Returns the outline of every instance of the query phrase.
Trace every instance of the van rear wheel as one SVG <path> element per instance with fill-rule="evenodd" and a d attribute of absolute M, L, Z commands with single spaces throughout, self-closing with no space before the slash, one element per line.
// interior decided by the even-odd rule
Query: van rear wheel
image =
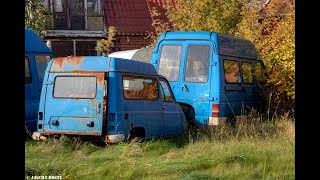
<path fill-rule="evenodd" d="M 237 122 L 236 123 L 236 118 L 233 114 L 229 114 L 227 117 L 226 121 L 230 126 L 234 128 L 235 127 Z"/>
<path fill-rule="evenodd" d="M 145 137 L 145 132 L 144 128 L 133 128 L 130 132 L 128 140 L 129 142 L 135 139 L 138 141 L 140 141 L 144 139 Z"/>

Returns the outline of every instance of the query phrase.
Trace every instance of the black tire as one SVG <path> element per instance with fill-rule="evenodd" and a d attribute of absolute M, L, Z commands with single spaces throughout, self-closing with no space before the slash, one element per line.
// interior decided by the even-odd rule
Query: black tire
<path fill-rule="evenodd" d="M 193 126 L 192 127 L 196 125 L 195 122 L 195 112 L 193 108 L 183 105 L 181 105 L 183 111 L 186 118 L 187 127 Z"/>
<path fill-rule="evenodd" d="M 236 118 L 233 114 L 229 114 L 227 117 L 226 121 L 230 126 L 234 128 L 236 126 L 237 120 L 236 122 Z"/>
<path fill-rule="evenodd" d="M 139 128 L 133 128 L 130 132 L 128 140 L 130 142 L 135 139 L 138 141 L 140 141 L 144 139 L 145 137 L 145 133 L 143 129 Z"/>

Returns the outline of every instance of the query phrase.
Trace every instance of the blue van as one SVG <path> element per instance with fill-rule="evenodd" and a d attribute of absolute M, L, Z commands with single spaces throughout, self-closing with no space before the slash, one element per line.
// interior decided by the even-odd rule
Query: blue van
<path fill-rule="evenodd" d="M 221 125 L 228 121 L 231 125 L 235 125 L 237 118 L 254 108 L 260 108 L 262 97 L 259 95 L 266 80 L 265 68 L 263 63 L 260 59 L 253 43 L 248 40 L 234 37 L 214 32 L 164 32 L 159 37 L 154 49 L 150 63 L 154 65 L 159 74 L 167 78 L 177 100 L 181 105 L 185 113 L 188 122 L 200 125 Z"/>
<path fill-rule="evenodd" d="M 139 137 L 147 139 L 180 134 L 184 132 L 186 127 L 186 119 L 180 106 L 176 101 L 168 81 L 163 76 L 159 76 L 152 64 L 117 58 L 98 56 L 94 57 L 92 56 L 82 57 L 65 57 L 55 58 L 50 61 L 47 67 L 43 83 L 39 107 L 37 131 L 33 133 L 33 139 L 37 140 L 41 139 L 45 139 L 46 135 L 57 135 L 61 134 L 82 135 L 102 137 L 109 143 L 114 143 L 135 137 Z"/>
<path fill-rule="evenodd" d="M 43 79 L 47 65 L 51 58 L 56 57 L 53 53 L 46 45 L 41 38 L 37 36 L 34 32 L 28 29 L 25 29 L 25 120 L 26 130 L 31 131 L 35 131 L 37 123 L 38 111 L 40 96 Z"/>

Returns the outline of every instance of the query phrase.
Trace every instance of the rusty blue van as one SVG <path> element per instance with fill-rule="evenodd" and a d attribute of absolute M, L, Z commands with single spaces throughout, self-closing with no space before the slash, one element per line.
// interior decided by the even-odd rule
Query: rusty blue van
<path fill-rule="evenodd" d="M 137 137 L 148 139 L 180 134 L 184 132 L 186 127 L 186 119 L 180 106 L 176 101 L 168 81 L 162 76 L 157 73 L 153 65 L 146 63 L 124 59 L 102 56 L 89 56 L 87 57 L 65 57 L 55 58 L 50 61 L 47 67 L 42 88 L 39 107 L 38 117 L 37 130 L 33 135 L 33 139 L 38 140 L 44 138 L 48 135 L 78 135 L 102 137 L 109 143 L 114 143 Z"/>

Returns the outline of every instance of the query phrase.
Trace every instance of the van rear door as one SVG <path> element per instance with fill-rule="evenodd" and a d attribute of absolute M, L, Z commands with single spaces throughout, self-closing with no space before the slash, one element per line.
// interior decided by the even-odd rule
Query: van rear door
<path fill-rule="evenodd" d="M 104 79 L 105 73 L 87 73 L 82 72 L 78 73 L 51 73 L 47 82 L 43 82 L 47 85 L 47 90 L 45 101 L 43 134 L 66 134 L 89 135 L 94 135 L 98 136 L 102 135 L 103 115 L 103 103 L 105 91 Z"/>
<path fill-rule="evenodd" d="M 212 72 L 210 72 L 211 68 L 213 53 L 213 46 L 212 42 L 206 41 L 194 40 L 190 40 L 185 42 L 186 52 L 183 60 L 182 69 L 183 74 L 180 80 L 181 84 L 180 93 L 180 101 L 189 104 L 193 106 L 195 110 L 195 116 L 196 120 L 202 124 L 208 123 L 208 119 L 211 115 L 209 113 L 210 111 L 209 102 L 212 98 L 212 94 L 210 91 L 210 84 L 212 81 L 210 77 Z"/>

